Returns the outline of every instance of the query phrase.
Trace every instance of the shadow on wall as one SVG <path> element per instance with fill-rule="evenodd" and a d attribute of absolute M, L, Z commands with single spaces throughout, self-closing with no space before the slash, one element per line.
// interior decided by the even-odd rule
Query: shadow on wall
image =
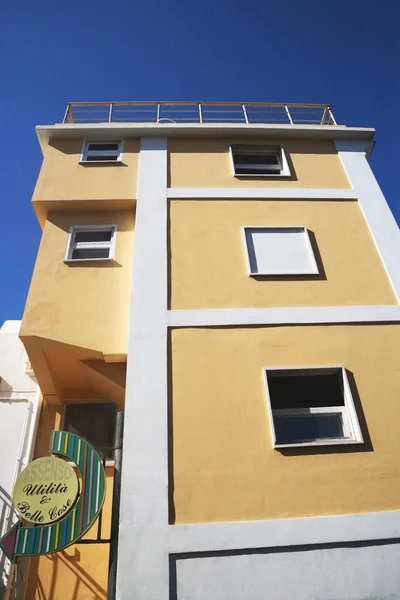
<path fill-rule="evenodd" d="M 103 587 L 84 569 L 79 564 L 81 557 L 79 549 L 75 547 L 73 556 L 68 556 L 66 552 L 62 551 L 56 554 L 49 555 L 39 558 L 32 558 L 29 570 L 29 584 L 26 591 L 26 599 L 40 598 L 40 600 L 78 600 L 82 598 L 90 598 L 94 600 L 106 600 L 107 590 Z M 39 561 L 46 561 L 46 582 L 39 576 Z M 68 577 L 68 587 L 65 583 Z M 62 575 L 59 570 L 64 570 Z"/>

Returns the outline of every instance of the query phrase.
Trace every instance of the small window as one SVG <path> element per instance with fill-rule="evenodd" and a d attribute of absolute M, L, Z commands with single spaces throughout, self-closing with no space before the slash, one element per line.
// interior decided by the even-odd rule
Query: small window
<path fill-rule="evenodd" d="M 118 141 L 116 142 L 86 142 L 84 143 L 80 162 L 98 162 L 121 161 L 122 159 L 123 141 Z"/>
<path fill-rule="evenodd" d="M 353 443 L 362 443 L 363 441 L 345 369 L 341 367 L 320 368 L 288 369 L 265 370 L 266 384 L 274 443 L 274 447 L 283 447 Z"/>
<path fill-rule="evenodd" d="M 249 275 L 315 275 L 319 272 L 307 229 L 303 227 L 244 227 L 244 233 L 247 252 Z"/>
<path fill-rule="evenodd" d="M 232 145 L 231 150 L 234 172 L 235 176 L 249 176 L 253 177 L 268 176 L 290 176 L 290 172 L 287 160 L 283 148 L 279 146 L 245 145 Z"/>
<path fill-rule="evenodd" d="M 112 259 L 114 256 L 116 232 L 117 225 L 106 225 L 102 226 L 71 226 L 65 259 L 66 261 L 93 260 L 103 260 Z"/>
<path fill-rule="evenodd" d="M 73 403 L 65 405 L 63 430 L 67 432 L 73 433 L 87 440 L 95 449 L 101 458 L 112 460 L 114 455 L 114 440 L 116 417 L 116 408 L 114 404 L 110 403 Z"/>

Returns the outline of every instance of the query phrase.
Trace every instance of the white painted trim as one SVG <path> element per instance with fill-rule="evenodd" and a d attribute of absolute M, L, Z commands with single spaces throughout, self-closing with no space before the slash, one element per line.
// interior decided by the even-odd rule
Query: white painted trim
<path fill-rule="evenodd" d="M 317 264 L 307 228 L 304 226 L 252 226 L 247 225 L 242 227 L 242 231 L 244 242 L 247 259 L 248 272 L 249 276 L 265 276 L 272 275 L 277 276 L 282 275 L 283 277 L 286 275 L 305 275 L 316 275 L 320 273 Z M 305 236 L 307 248 L 309 252 L 313 268 L 309 271 L 305 271 L 301 273 L 297 271 L 278 272 L 252 271 L 250 257 L 248 239 L 246 234 L 246 230 L 256 230 L 257 228 L 259 231 L 284 229 L 289 230 L 302 230 Z"/>
<path fill-rule="evenodd" d="M 400 538 L 400 511 L 378 512 L 331 516 L 280 519 L 260 521 L 249 521 L 186 525 L 177 525 L 169 527 L 169 552 L 174 553 L 224 551 L 257 548 L 268 548 L 314 544 L 341 543 L 393 539 Z"/>
<path fill-rule="evenodd" d="M 35 128 L 43 153 L 51 139 L 90 139 L 94 141 L 110 141 L 131 137 L 158 137 L 162 136 L 173 137 L 261 137 L 267 139 L 354 139 L 372 142 L 375 133 L 375 129 L 353 127 L 321 125 L 262 124 L 206 123 L 123 123 L 97 123 L 87 124 L 65 123 L 67 124 L 39 125 Z"/>
<path fill-rule="evenodd" d="M 200 309 L 196 310 L 172 310 L 168 312 L 168 327 L 201 327 L 262 325 L 279 324 L 283 325 L 337 323 L 400 322 L 400 305 L 385 305 L 383 306 L 332 306 L 269 308 Z"/>
<path fill-rule="evenodd" d="M 240 146 L 234 143 L 229 145 L 229 151 L 233 176 L 239 179 L 243 177 L 245 178 L 249 177 L 260 178 L 275 178 L 290 177 L 291 174 L 285 151 L 282 145 L 277 145 L 275 144 L 268 146 L 268 144 L 258 144 L 258 148 L 266 150 L 265 154 L 268 154 L 268 148 L 274 148 L 276 152 L 270 152 L 270 154 L 280 155 L 281 168 L 279 173 L 258 173 L 240 174 L 236 173 L 236 167 L 234 159 L 234 151 L 232 146 Z M 248 146 L 253 148 L 256 144 L 248 144 L 243 144 L 242 147 Z"/>
<path fill-rule="evenodd" d="M 365 144 L 349 140 L 340 140 L 335 142 L 342 164 L 353 187 L 357 192 L 359 203 L 372 234 L 375 244 L 384 264 L 398 299 L 400 302 L 400 234 L 399 229 L 382 192 L 366 159 L 365 152 Z"/>
<path fill-rule="evenodd" d="M 353 400 L 347 376 L 346 370 L 343 366 L 320 365 L 316 366 L 295 366 L 272 368 L 266 367 L 263 369 L 267 403 L 273 444 L 274 448 L 279 448 L 298 447 L 343 445 L 348 444 L 363 443 L 363 438 Z M 326 371 L 332 369 L 341 371 L 344 391 L 343 389 L 344 406 L 317 407 L 306 409 L 273 409 L 272 406 L 268 381 L 268 372 L 273 371 L 313 371 L 322 370 Z M 282 443 L 276 443 L 276 435 L 275 430 L 274 415 L 301 415 L 306 414 L 319 414 L 328 415 L 334 413 L 340 413 L 342 416 L 343 430 L 344 438 L 339 438 L 319 439 L 312 442 Z"/>
<path fill-rule="evenodd" d="M 168 600 L 169 566 L 165 540 L 168 524 L 168 424 L 167 327 L 167 140 L 162 138 L 143 138 L 141 142 L 131 290 L 124 428 L 124 440 L 117 586 L 118 590 L 117 597 L 123 600 L 146 599 Z"/>
<path fill-rule="evenodd" d="M 68 263 L 97 261 L 95 262 L 103 261 L 114 260 L 116 243 L 116 237 L 118 226 L 117 224 L 99 224 L 97 225 L 71 225 L 69 231 L 65 256 L 63 262 Z M 78 231 L 101 231 L 104 230 L 112 230 L 111 240 L 108 242 L 94 242 L 80 243 L 80 247 L 84 248 L 93 249 L 97 248 L 102 249 L 109 249 L 109 256 L 105 258 L 96 258 L 74 259 L 72 258 L 74 233 Z"/>
<path fill-rule="evenodd" d="M 235 188 L 168 188 L 167 193 L 169 199 L 195 199 L 199 200 L 216 199 L 228 199 L 232 200 L 239 199 L 243 200 L 268 199 L 274 200 L 278 199 L 299 200 L 357 200 L 358 196 L 354 189 L 304 188 Z"/>
<path fill-rule="evenodd" d="M 79 162 L 80 164 L 95 163 L 122 163 L 122 158 L 123 152 L 124 140 L 104 140 L 103 142 L 100 140 L 88 140 L 86 139 L 83 143 Z M 117 156 L 116 160 L 106 160 L 94 161 L 88 160 L 87 156 L 89 151 L 89 144 L 100 144 L 102 143 L 113 143 L 118 144 L 116 155 Z M 99 156 L 107 156 L 113 153 L 110 151 L 100 150 L 102 151 L 92 151 L 91 155 L 92 154 Z"/>

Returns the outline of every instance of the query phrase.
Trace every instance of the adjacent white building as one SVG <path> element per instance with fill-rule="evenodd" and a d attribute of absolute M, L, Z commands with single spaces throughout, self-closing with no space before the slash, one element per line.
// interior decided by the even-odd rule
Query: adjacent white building
<path fill-rule="evenodd" d="M 21 471 L 31 459 L 36 431 L 40 402 L 40 393 L 39 388 L 29 363 L 24 347 L 18 336 L 21 321 L 5 321 L 0 330 L 0 438 L 1 450 L 0 473 L 0 537 L 7 531 L 16 519 L 11 500 L 13 486 L 16 478 Z M 0 553 L 0 598 L 3 597 L 7 586 L 10 564 L 3 553 Z"/>

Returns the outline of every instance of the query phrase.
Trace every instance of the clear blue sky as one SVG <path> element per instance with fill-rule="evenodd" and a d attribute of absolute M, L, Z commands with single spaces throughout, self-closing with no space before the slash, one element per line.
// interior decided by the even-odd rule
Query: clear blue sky
<path fill-rule="evenodd" d="M 50 124 L 61 121 L 67 101 L 126 100 L 228 100 L 330 103 L 338 122 L 354 126 L 371 126 L 377 128 L 376 145 L 371 158 L 371 165 L 398 221 L 400 217 L 400 200 L 395 178 L 399 176 L 399 116 L 400 2 L 396 0 L 277 1 L 265 0 L 185 0 L 76 1 L 22 0 L 3 3 L 0 17 L 1 92 L 0 96 L 2 129 L 0 189 L 2 206 L 0 324 L 6 319 L 21 319 L 40 236 L 40 230 L 30 204 L 30 200 L 41 162 L 41 154 L 34 130 L 36 124 Z"/>

